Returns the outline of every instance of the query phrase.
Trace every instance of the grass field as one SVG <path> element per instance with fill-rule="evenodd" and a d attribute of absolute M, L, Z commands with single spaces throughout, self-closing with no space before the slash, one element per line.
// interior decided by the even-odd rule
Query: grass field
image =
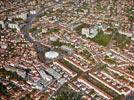
<path fill-rule="evenodd" d="M 111 35 L 106 34 L 105 35 L 103 31 L 99 31 L 97 35 L 98 36 L 96 36 L 92 39 L 90 40 L 92 40 L 99 44 L 103 46 L 105 46 L 110 42 L 112 35 L 110 34 Z"/>

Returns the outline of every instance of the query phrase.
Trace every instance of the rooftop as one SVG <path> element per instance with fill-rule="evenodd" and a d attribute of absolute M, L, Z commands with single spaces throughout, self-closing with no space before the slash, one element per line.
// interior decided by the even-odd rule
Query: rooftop
<path fill-rule="evenodd" d="M 54 59 L 58 57 L 59 55 L 60 54 L 54 51 L 50 51 L 45 53 L 45 57 L 49 59 Z"/>

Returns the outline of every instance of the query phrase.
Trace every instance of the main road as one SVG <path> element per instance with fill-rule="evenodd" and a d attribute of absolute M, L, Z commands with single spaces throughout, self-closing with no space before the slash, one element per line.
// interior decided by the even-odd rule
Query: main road
<path fill-rule="evenodd" d="M 33 44 L 33 46 L 36 51 L 38 55 L 38 58 L 43 62 L 45 62 L 44 55 L 45 51 L 49 50 L 51 48 L 47 47 L 41 43 L 33 39 L 29 34 L 29 30 L 31 29 L 32 23 L 36 18 L 37 17 L 43 13 L 44 9 L 53 7 L 57 5 L 58 4 L 59 5 L 60 4 L 64 4 L 62 3 L 64 2 L 60 1 L 58 2 L 57 2 L 53 4 L 48 6 L 49 5 L 45 6 L 43 5 L 45 4 L 40 5 L 40 9 L 36 11 L 38 12 L 35 14 L 30 14 L 30 15 L 27 19 L 26 23 L 24 23 L 24 25 L 21 30 L 21 33 L 23 33 L 26 40 Z"/>

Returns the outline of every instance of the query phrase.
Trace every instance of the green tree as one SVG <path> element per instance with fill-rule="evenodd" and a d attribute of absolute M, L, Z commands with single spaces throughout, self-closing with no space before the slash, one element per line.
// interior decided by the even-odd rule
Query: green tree
<path fill-rule="evenodd" d="M 82 98 L 82 94 L 76 92 L 72 90 L 67 86 L 64 86 L 60 91 L 56 97 L 57 98 L 52 99 L 55 100 L 85 100 Z"/>

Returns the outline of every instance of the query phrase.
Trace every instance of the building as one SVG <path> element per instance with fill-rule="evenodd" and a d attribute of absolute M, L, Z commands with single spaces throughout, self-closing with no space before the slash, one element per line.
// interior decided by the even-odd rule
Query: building
<path fill-rule="evenodd" d="M 97 29 L 91 29 L 91 30 L 88 28 L 82 28 L 82 35 L 84 35 L 88 38 L 94 38 L 98 33 Z"/>
<path fill-rule="evenodd" d="M 43 70 L 40 70 L 39 73 L 42 78 L 47 81 L 51 81 L 52 79 L 52 77 L 50 75 L 46 74 L 47 73 Z"/>
<path fill-rule="evenodd" d="M 21 69 L 17 69 L 17 71 L 16 71 L 18 75 L 22 77 L 23 78 L 27 77 L 26 76 L 26 71 L 25 71 Z"/>
<path fill-rule="evenodd" d="M 87 80 L 82 77 L 78 78 L 78 81 L 83 83 L 87 86 L 92 89 L 97 93 L 102 96 L 106 99 L 109 100 L 113 100 L 113 98 L 108 94 L 101 90 L 97 87 L 95 86 Z"/>
<path fill-rule="evenodd" d="M 89 34 L 90 31 L 89 28 L 82 28 L 82 33 L 80 34 L 87 36 L 85 37 L 89 37 L 90 32 Z"/>
<path fill-rule="evenodd" d="M 8 26 L 9 28 L 18 30 L 19 32 L 20 30 L 20 28 L 18 24 L 14 23 L 9 23 Z"/>
<path fill-rule="evenodd" d="M 90 28 L 82 28 L 82 35 L 84 35 L 88 38 L 89 36 L 89 38 L 93 38 L 98 34 L 98 30 L 106 31 L 109 27 L 108 25 L 102 23 L 98 23 L 98 24 L 94 26 L 89 29 Z"/>
<path fill-rule="evenodd" d="M 20 14 L 15 16 L 15 18 L 20 18 L 24 20 L 28 19 L 27 18 L 27 13 L 22 13 Z"/>
<path fill-rule="evenodd" d="M 53 80 L 52 76 L 48 75 L 42 68 L 40 71 L 39 69 L 39 73 L 41 77 L 38 81 L 32 83 L 32 88 L 40 90 L 44 90 L 52 81 Z"/>
<path fill-rule="evenodd" d="M 2 29 L 6 27 L 5 26 L 4 21 L 0 21 L 0 25 Z"/>
<path fill-rule="evenodd" d="M 45 53 L 45 58 L 48 59 L 52 60 L 57 58 L 59 55 L 59 53 L 54 51 L 49 51 Z"/>
<path fill-rule="evenodd" d="M 58 65 L 58 66 L 68 73 L 69 73 L 70 76 L 73 77 L 77 76 L 77 73 L 75 72 L 63 65 L 59 62 L 54 62 L 54 64 Z"/>
<path fill-rule="evenodd" d="M 65 51 L 69 54 L 72 54 L 74 52 L 72 48 L 65 45 L 63 45 L 62 44 L 61 49 Z"/>
<path fill-rule="evenodd" d="M 49 68 L 45 70 L 56 79 L 58 79 L 62 76 L 61 75 L 51 68 Z"/>
<path fill-rule="evenodd" d="M 57 81 L 62 85 L 68 81 L 64 78 L 62 78 Z"/>
<path fill-rule="evenodd" d="M 128 37 L 132 37 L 132 33 L 126 32 L 122 32 L 124 31 L 119 30 L 119 33 Z"/>
<path fill-rule="evenodd" d="M 37 13 L 34 9 L 33 11 L 30 11 L 30 14 L 35 15 Z"/>
<path fill-rule="evenodd" d="M 58 37 L 52 36 L 50 36 L 49 39 L 51 42 L 54 42 L 58 40 Z"/>
<path fill-rule="evenodd" d="M 16 72 L 16 68 L 13 66 L 6 66 L 4 67 L 7 71 Z"/>

